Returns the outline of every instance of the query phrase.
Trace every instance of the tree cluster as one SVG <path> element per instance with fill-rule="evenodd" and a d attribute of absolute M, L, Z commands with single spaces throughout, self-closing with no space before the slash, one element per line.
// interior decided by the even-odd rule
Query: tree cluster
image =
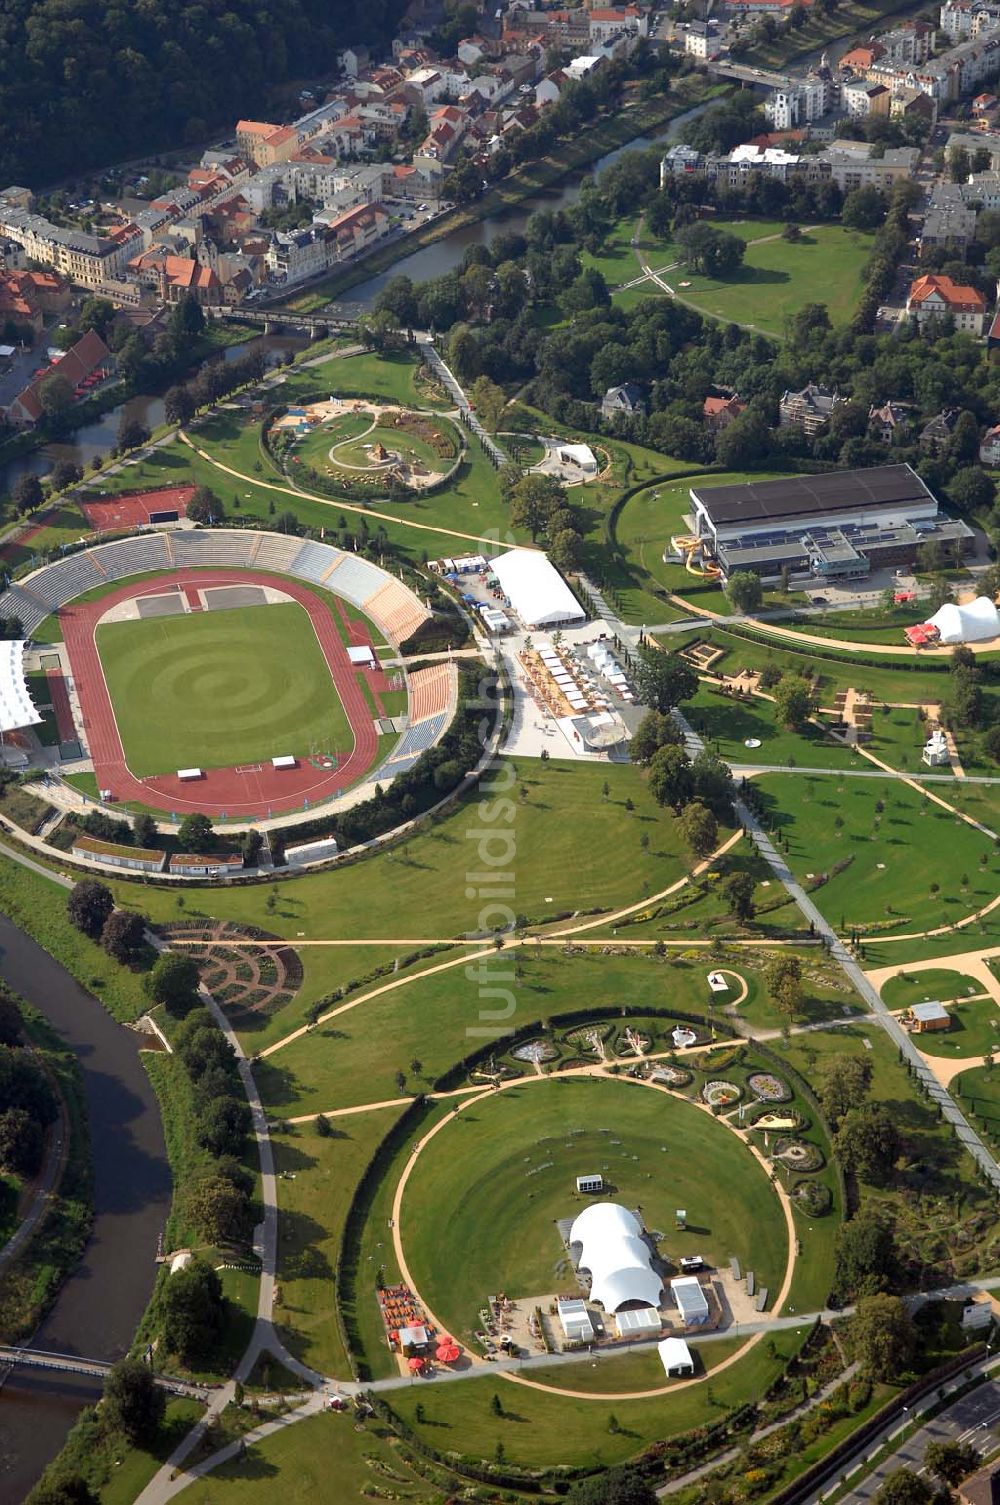
<path fill-rule="evenodd" d="M 146 950 L 145 934 L 146 920 L 141 914 L 131 911 L 116 909 L 111 891 L 100 880 L 85 878 L 76 883 L 67 898 L 67 914 L 74 926 L 91 939 L 99 942 L 108 954 L 123 965 L 133 965 Z"/>
<path fill-rule="evenodd" d="M 34 1176 L 41 1164 L 45 1131 L 58 1115 L 57 1098 L 48 1074 L 37 1055 L 25 1046 L 19 1007 L 13 995 L 0 984 L 0 1171 L 22 1177 Z"/>

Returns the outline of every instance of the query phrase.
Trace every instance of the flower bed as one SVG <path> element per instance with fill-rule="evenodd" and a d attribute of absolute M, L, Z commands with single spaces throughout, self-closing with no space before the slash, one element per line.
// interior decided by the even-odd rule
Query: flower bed
<path fill-rule="evenodd" d="M 656 1064 L 651 1074 L 651 1080 L 660 1081 L 671 1088 L 678 1089 L 689 1085 L 692 1080 L 692 1073 L 667 1063 Z"/>
<path fill-rule="evenodd" d="M 792 1109 L 777 1110 L 765 1110 L 752 1120 L 751 1127 L 764 1132 L 777 1132 L 787 1134 L 794 1131 L 800 1131 L 806 1127 L 808 1122 L 803 1115 Z"/>
<path fill-rule="evenodd" d="M 526 1061 L 539 1064 L 555 1059 L 559 1053 L 557 1048 L 551 1040 L 541 1038 L 537 1038 L 523 1043 L 513 1048 L 510 1053 L 515 1060 Z"/>
<path fill-rule="evenodd" d="M 739 1102 L 742 1095 L 741 1087 L 731 1081 L 719 1080 L 713 1080 L 708 1082 L 703 1086 L 701 1095 L 706 1103 L 713 1108 L 722 1108 L 729 1107 Z"/>
<path fill-rule="evenodd" d="M 792 1092 L 789 1086 L 780 1078 L 769 1072 L 754 1072 L 747 1077 L 747 1086 L 758 1100 L 770 1103 L 782 1103 L 790 1101 L 792 1097 Z"/>
<path fill-rule="evenodd" d="M 823 1154 L 818 1147 L 806 1141 L 791 1139 L 778 1139 L 772 1151 L 772 1159 L 799 1172 L 808 1172 L 820 1169 L 825 1163 Z"/>
<path fill-rule="evenodd" d="M 804 1180 L 796 1183 L 790 1194 L 793 1205 L 806 1215 L 812 1217 L 823 1216 L 830 1212 L 832 1205 L 832 1191 L 822 1181 Z"/>

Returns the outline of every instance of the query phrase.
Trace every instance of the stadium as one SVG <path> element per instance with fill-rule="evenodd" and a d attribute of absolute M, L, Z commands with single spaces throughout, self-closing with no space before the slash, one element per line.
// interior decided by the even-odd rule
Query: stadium
<path fill-rule="evenodd" d="M 101 800 L 180 816 L 198 810 L 216 819 L 257 820 L 318 807 L 352 792 L 361 799 L 377 777 L 383 784 L 409 768 L 443 734 L 454 709 L 458 685 L 452 664 L 434 665 L 406 674 L 399 649 L 430 617 L 429 609 L 399 579 L 364 558 L 321 542 L 263 532 L 188 529 L 146 533 L 80 550 L 24 577 L 0 595 L 0 615 L 19 618 L 35 669 L 30 683 L 47 687 L 58 743 L 60 773 L 91 772 Z M 24 653 L 14 644 L 3 671 L 2 731 L 15 733 L 40 719 L 24 684 Z"/>

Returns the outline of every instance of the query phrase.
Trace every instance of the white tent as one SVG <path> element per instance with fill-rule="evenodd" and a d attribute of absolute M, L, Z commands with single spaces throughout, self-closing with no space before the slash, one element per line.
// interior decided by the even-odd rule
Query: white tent
<path fill-rule="evenodd" d="M 954 603 L 945 603 L 929 620 L 928 625 L 935 627 L 943 644 L 953 644 L 987 640 L 1000 634 L 1000 616 L 992 600 L 985 596 L 980 596 L 971 602 L 961 606 Z"/>
<path fill-rule="evenodd" d="M 595 1335 L 591 1319 L 585 1303 L 582 1299 L 557 1297 L 557 1312 L 566 1340 L 576 1342 L 591 1341 Z"/>
<path fill-rule="evenodd" d="M 0 641 L 0 731 L 7 732 L 41 722 L 43 718 L 34 708 L 25 681 L 23 667 L 23 653 L 26 643 L 22 640 Z"/>
<path fill-rule="evenodd" d="M 559 446 L 559 458 L 561 462 L 571 464 L 588 473 L 596 473 L 598 466 L 596 457 L 593 451 L 589 446 L 582 444 L 567 444 Z"/>
<path fill-rule="evenodd" d="M 591 1297 L 609 1312 L 615 1312 L 628 1302 L 638 1302 L 650 1306 L 658 1306 L 662 1295 L 662 1280 L 652 1269 L 650 1251 L 641 1236 L 641 1226 L 633 1215 L 620 1205 L 602 1202 L 590 1205 L 575 1220 L 570 1231 L 570 1242 L 582 1244 L 579 1265 L 591 1273 Z"/>
<path fill-rule="evenodd" d="M 694 1360 L 687 1343 L 682 1339 L 670 1337 L 663 1339 L 657 1346 L 666 1375 L 689 1373 L 694 1374 Z"/>
<path fill-rule="evenodd" d="M 699 1325 L 707 1322 L 710 1314 L 708 1303 L 700 1282 L 693 1276 L 672 1279 L 670 1284 L 672 1293 L 686 1326 Z"/>
<path fill-rule="evenodd" d="M 586 621 L 586 615 L 561 576 L 542 552 L 528 549 L 514 549 L 490 561 L 491 567 L 514 610 L 528 628 Z"/>

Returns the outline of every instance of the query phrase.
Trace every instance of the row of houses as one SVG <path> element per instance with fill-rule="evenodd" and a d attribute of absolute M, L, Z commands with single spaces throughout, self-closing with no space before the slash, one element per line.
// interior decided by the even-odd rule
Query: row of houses
<path fill-rule="evenodd" d="M 723 181 L 730 187 L 739 188 L 755 175 L 770 177 L 783 182 L 832 182 L 845 192 L 868 185 L 888 192 L 896 182 L 912 177 L 919 159 L 918 148 L 887 148 L 880 157 L 870 143 L 845 140 L 835 140 L 818 153 L 792 152 L 780 147 L 751 143 L 740 144 L 727 154 L 703 154 L 684 144 L 669 149 L 661 160 L 660 181 L 664 188 L 674 176 L 690 173 L 703 173 L 709 182 Z"/>

